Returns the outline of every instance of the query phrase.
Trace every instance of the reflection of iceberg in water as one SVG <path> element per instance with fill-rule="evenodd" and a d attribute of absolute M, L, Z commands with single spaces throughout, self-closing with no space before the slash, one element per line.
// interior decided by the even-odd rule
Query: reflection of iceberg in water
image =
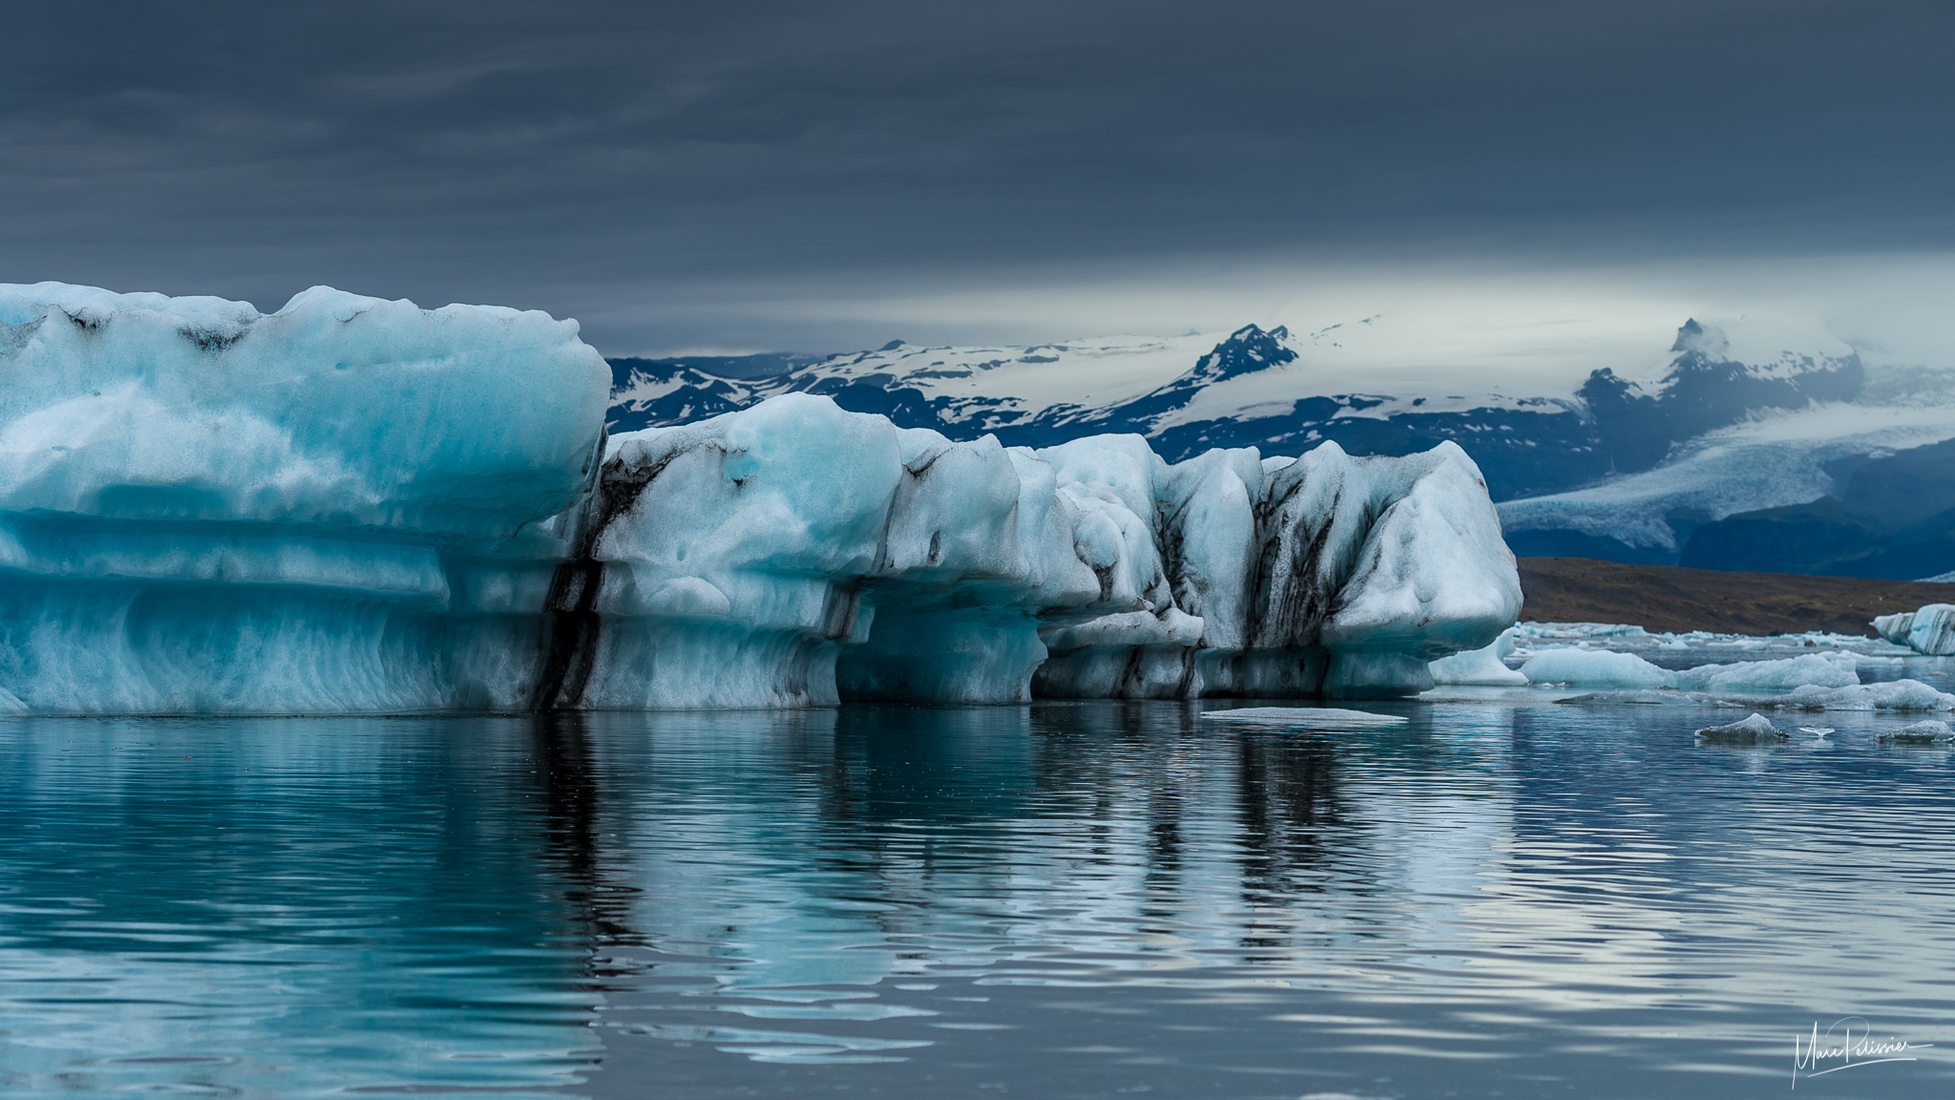
<path fill-rule="evenodd" d="M 1098 985 L 1142 978 L 1151 988 L 1225 989 L 1242 983 L 1241 968 L 1270 970 L 1269 979 L 1308 986 L 1325 950 L 1354 951 L 1394 930 L 1405 896 L 1446 898 L 1459 911 L 1475 899 L 1469 885 L 1507 835 L 1505 802 L 1494 796 L 1405 797 L 1393 791 L 1407 769 L 1444 783 L 1449 769 L 1486 767 L 1487 746 L 1450 735 L 1395 749 L 1376 742 L 1383 773 L 1352 776 L 1351 752 L 1323 739 L 1201 736 L 1196 706 L 1132 704 L 969 710 L 808 712 L 788 724 L 749 715 L 665 715 L 652 738 L 668 779 L 656 804 L 634 802 L 629 879 L 640 888 L 635 927 L 660 929 L 661 996 L 617 995 L 607 1018 L 633 1031 L 768 1059 L 844 1061 L 900 1056 L 855 1023 L 942 1012 L 937 983 L 970 987 Z M 596 715 L 604 753 L 637 754 L 632 720 Z M 728 1019 L 717 1027 L 674 1005 L 700 998 Z M 1432 918 L 1420 934 L 1450 940 L 1459 921 Z M 1091 966 L 1068 957 L 1083 949 L 1099 956 Z M 923 1022 L 904 1036 L 933 1034 Z"/>
<path fill-rule="evenodd" d="M 836 1090 L 931 1096 L 947 1065 L 993 1064 L 1014 1083 L 1070 1072 L 1074 1095 L 1145 1083 L 1164 1095 L 1294 1095 L 1363 1083 L 1388 1051 L 1415 1081 L 1484 1092 L 1531 1066 L 1587 1095 L 1662 1095 L 1678 1048 L 1703 1064 L 1752 1073 L 1790 1006 L 1850 1002 L 1922 1030 L 1941 991 L 1934 897 L 1919 886 L 1945 870 L 1945 756 L 1877 749 L 1858 727 L 1761 755 L 1679 750 L 1677 712 L 1399 703 L 1403 728 L 1333 734 L 1203 728 L 1196 704 L 1140 702 L 1007 708 L 567 716 L 547 723 L 492 719 L 157 722 L 11 721 L 0 725 L 0 1064 L 20 1093 L 144 1086 L 308 1093 L 359 1088 L 479 1087 L 707 1096 L 780 1079 L 774 1061 L 842 1063 L 818 1071 Z M 1813 965 L 1841 943 L 1843 911 L 1877 914 L 1851 931 L 1852 966 Z M 1868 863 L 1862 831 L 1883 838 L 1878 862 Z M 1322 1081 L 1273 1079 L 1299 1064 Z"/>
<path fill-rule="evenodd" d="M 9 902 L 0 912 L 0 998 L 16 1006 L 30 989 L 42 1010 L 0 1031 L 0 1063 L 21 1079 L 87 1093 L 158 1084 L 251 1094 L 308 1094 L 350 1087 L 545 1089 L 563 1086 L 595 1059 L 593 945 L 619 934 L 597 857 L 593 776 L 575 762 L 584 745 L 524 720 L 124 721 L 28 719 L 5 729 L 0 862 Z"/>

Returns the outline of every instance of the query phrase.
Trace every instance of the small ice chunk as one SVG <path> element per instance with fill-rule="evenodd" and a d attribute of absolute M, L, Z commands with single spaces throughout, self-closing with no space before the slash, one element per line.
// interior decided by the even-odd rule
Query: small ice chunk
<path fill-rule="evenodd" d="M 1955 711 L 1955 695 L 1939 691 L 1927 684 L 1913 679 L 1901 679 L 1837 688 L 1803 687 L 1781 696 L 1767 697 L 1766 705 L 1805 710 L 1864 711 Z"/>
<path fill-rule="evenodd" d="M 1771 721 L 1755 711 L 1745 719 L 1728 724 L 1702 728 L 1696 731 L 1697 739 L 1708 743 L 1737 745 L 1755 745 L 1779 743 L 1788 740 L 1788 735 L 1776 728 Z"/>
<path fill-rule="evenodd" d="M 1486 647 L 1455 654 L 1430 662 L 1429 671 L 1435 685 L 1486 686 L 1516 686 L 1528 684 L 1528 679 L 1520 670 L 1507 667 L 1503 659 L 1514 651 L 1516 632 L 1512 627 Z"/>
<path fill-rule="evenodd" d="M 1922 745 L 1955 742 L 1955 728 L 1945 721 L 1937 719 L 1927 719 L 1877 735 L 1876 740 L 1883 743 L 1910 745 Z"/>
<path fill-rule="evenodd" d="M 1236 722 L 1304 729 L 1344 729 L 1389 726 L 1403 724 L 1410 720 L 1405 717 L 1338 708 L 1253 707 L 1204 712 L 1201 716 L 1204 720 Z"/>

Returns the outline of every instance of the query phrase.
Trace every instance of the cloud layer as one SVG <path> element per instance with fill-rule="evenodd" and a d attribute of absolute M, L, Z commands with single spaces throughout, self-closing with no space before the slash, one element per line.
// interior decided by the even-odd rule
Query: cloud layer
<path fill-rule="evenodd" d="M 1707 263 L 1762 271 L 1794 258 L 1823 282 L 1826 256 L 1955 252 L 1955 144 L 1942 139 L 1955 76 L 1942 55 L 1955 34 L 1955 8 L 1935 0 L 1645 0 L 1632 4 L 1548 0 L 1180 3 L 1024 0 L 534 4 L 501 0 L 274 5 L 226 1 L 188 6 L 116 2 L 10 11 L 8 64 L 0 67 L 0 276 L 237 295 L 269 306 L 316 281 L 425 301 L 497 300 L 579 317 L 607 351 L 861 343 L 1047 325 L 1056 300 L 1076 295 L 1081 322 L 1122 319 L 1121 299 L 1188 303 L 1130 311 L 1134 323 L 1230 325 L 1228 288 L 1340 286 L 1358 271 L 1389 286 L 1396 270 L 1589 271 Z"/>

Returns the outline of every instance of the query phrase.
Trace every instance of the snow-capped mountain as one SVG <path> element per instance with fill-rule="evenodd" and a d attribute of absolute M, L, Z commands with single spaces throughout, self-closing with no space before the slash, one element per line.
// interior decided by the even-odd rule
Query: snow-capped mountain
<path fill-rule="evenodd" d="M 1749 319 L 1715 322 L 1690 318 L 1672 332 L 1623 333 L 1556 325 L 1450 329 L 1379 315 L 1307 331 L 1250 324 L 1228 333 L 1119 337 L 1012 346 L 920 346 L 898 341 L 852 354 L 614 360 L 613 430 L 683 422 L 737 409 L 782 392 L 830 394 L 842 406 L 965 439 L 992 432 L 1007 444 L 1045 446 L 1093 433 L 1140 433 L 1169 461 L 1216 447 L 1256 446 L 1266 454 L 1294 454 L 1331 439 L 1355 454 L 1409 454 L 1453 439 L 1481 465 L 1515 551 L 1734 568 L 1920 578 L 1955 569 L 1955 469 L 1930 446 L 1955 437 L 1955 371 L 1865 364 L 1854 348 L 1820 329 Z M 1918 491 L 1872 495 L 1864 488 L 1891 470 L 1905 470 Z"/>
<path fill-rule="evenodd" d="M 1680 444 L 1766 411 L 1855 398 L 1865 373 L 1853 349 L 1822 334 L 1799 334 L 1802 344 L 1760 325 L 1687 322 L 1666 340 L 1544 338 L 1534 332 L 1475 332 L 1458 341 L 1381 315 L 1301 333 L 1249 324 L 1227 334 L 1110 338 L 1012 346 L 919 346 L 897 340 L 872 350 L 838 355 L 614 359 L 613 429 L 680 423 L 740 408 L 777 393 L 804 391 L 830 395 L 844 406 L 965 439 L 992 432 L 1008 444 L 1048 445 L 1086 434 L 1129 432 L 1145 435 L 1171 461 L 1217 446 L 1257 446 L 1267 453 L 1295 453 L 1330 438 L 1354 453 L 1410 453 L 1449 439 L 1468 447 L 1500 500 L 1564 492 L 1657 466 Z"/>

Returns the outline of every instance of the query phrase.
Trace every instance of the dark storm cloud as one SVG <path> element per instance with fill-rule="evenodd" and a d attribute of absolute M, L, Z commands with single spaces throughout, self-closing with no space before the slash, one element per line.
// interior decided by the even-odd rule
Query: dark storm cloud
<path fill-rule="evenodd" d="M 1955 243 L 1955 145 L 1946 138 L 1955 82 L 1942 55 L 1955 30 L 1955 4 L 1825 0 L 1213 3 L 840 0 L 835 3 L 353 3 L 282 5 L 253 3 L 13 5 L 0 16 L 9 45 L 0 91 L 0 279 L 58 279 L 247 297 L 269 306 L 314 281 L 428 301 L 494 299 L 584 317 L 592 340 L 608 348 L 795 342 L 795 325 L 756 322 L 781 287 L 816 288 L 835 299 L 905 284 L 995 286 L 1042 266 L 1111 268 L 1188 257 L 1359 258 L 1436 255 L 1714 256 L 1947 247 Z"/>

